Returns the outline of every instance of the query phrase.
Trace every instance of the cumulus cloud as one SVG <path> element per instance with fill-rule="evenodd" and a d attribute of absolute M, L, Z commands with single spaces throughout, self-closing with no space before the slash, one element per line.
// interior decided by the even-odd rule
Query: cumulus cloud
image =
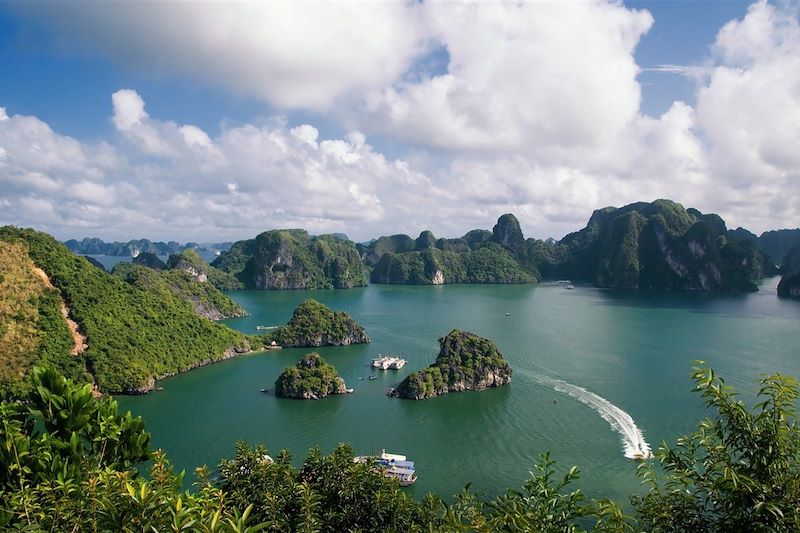
<path fill-rule="evenodd" d="M 795 9 L 757 2 L 744 17 L 724 25 L 698 69 L 664 66 L 697 80 L 697 103 L 676 102 L 659 117 L 641 113 L 635 47 L 654 21 L 648 12 L 598 2 L 477 4 L 404 3 L 358 4 L 258 4 L 235 10 L 214 5 L 148 4 L 147 9 L 128 5 L 80 4 L 68 15 L 62 7 L 17 7 L 70 37 L 102 49 L 121 61 L 134 57 L 139 66 L 198 76 L 279 105 L 331 110 L 326 119 L 350 124 L 353 131 L 339 138 L 325 138 L 313 124 L 293 123 L 282 117 L 225 126 L 214 136 L 196 126 L 149 115 L 141 95 L 129 88 L 112 94 L 113 138 L 92 144 L 58 134 L 35 117 L 11 116 L 0 107 L 0 214 L 5 222 L 45 225 L 76 235 L 112 231 L 116 237 L 149 236 L 200 240 L 248 236 L 271 227 L 305 227 L 314 232 L 344 231 L 356 238 L 431 228 L 441 235 L 458 235 L 473 227 L 489 227 L 501 212 L 517 213 L 527 235 L 557 237 L 582 226 L 594 208 L 665 197 L 724 216 L 731 226 L 744 225 L 755 231 L 797 225 L 800 193 L 800 30 Z M 446 51 L 447 65 L 430 74 L 412 60 L 432 50 Z M 369 142 L 379 132 L 403 157 L 389 159 Z"/>
<path fill-rule="evenodd" d="M 276 1 L 231 4 L 206 2 L 153 2 L 143 6 L 137 2 L 23 2 L 10 7 L 42 24 L 58 35 L 58 42 L 66 47 L 78 42 L 92 52 L 106 55 L 125 64 L 167 75 L 183 75 L 282 106 L 325 109 L 354 89 L 367 90 L 393 83 L 409 66 L 413 58 L 423 51 L 425 42 L 424 27 L 419 18 L 419 5 L 411 2 L 289 2 Z"/>

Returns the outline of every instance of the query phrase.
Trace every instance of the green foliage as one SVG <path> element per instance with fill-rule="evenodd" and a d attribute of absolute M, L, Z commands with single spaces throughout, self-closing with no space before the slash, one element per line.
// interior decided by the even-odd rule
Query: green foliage
<path fill-rule="evenodd" d="M 137 532 L 146 531 L 255 532 L 265 527 L 252 524 L 249 506 L 243 514 L 228 505 L 222 492 L 208 483 L 202 475 L 198 492 L 181 494 L 183 474 L 175 475 L 163 453 L 155 452 L 149 480 L 138 476 L 137 465 L 151 457 L 149 450 L 150 435 L 145 432 L 141 418 L 118 413 L 117 403 L 110 399 L 95 400 L 88 385 L 76 385 L 54 371 L 37 368 L 31 373 L 33 386 L 19 403 L 0 402 L 0 526 L 5 530 L 38 531 L 104 531 Z"/>
<path fill-rule="evenodd" d="M 129 391 L 151 386 L 155 377 L 172 373 L 224 357 L 227 350 L 234 349 L 244 351 L 248 349 L 244 336 L 231 329 L 199 317 L 188 303 L 169 291 L 153 292 L 138 287 L 92 266 L 84 259 L 73 254 L 49 235 L 31 230 L 3 226 L 0 230 L 0 240 L 24 244 L 32 260 L 45 271 L 67 305 L 73 318 L 87 337 L 88 349 L 80 355 L 78 367 L 89 369 L 98 387 L 105 392 Z M 72 367 L 59 355 L 59 368 L 67 370 Z M 42 326 L 42 336 L 52 328 Z M 76 372 L 69 370 L 70 376 L 77 379 Z M 54 312 L 47 315 L 55 320 Z M 48 348 L 49 354 L 57 348 Z M 61 343 L 57 336 L 53 342 Z"/>
<path fill-rule="evenodd" d="M 252 517 L 266 525 L 266 531 L 283 532 L 338 532 L 342 531 L 389 532 L 422 531 L 424 523 L 428 523 L 420 505 L 399 489 L 396 481 L 385 477 L 366 464 L 355 463 L 353 451 L 347 444 L 341 444 L 328 456 L 322 455 L 318 449 L 312 449 L 299 470 L 292 466 L 288 455 L 283 451 L 273 463 L 265 459 L 267 451 L 264 447 L 251 448 L 243 444 L 238 444 L 234 458 L 220 464 L 221 486 L 231 503 L 240 507 L 253 503 Z"/>
<path fill-rule="evenodd" d="M 424 399 L 454 391 L 469 390 L 479 390 L 484 388 L 504 385 L 510 382 L 512 371 L 495 344 L 490 340 L 471 333 L 454 329 L 446 336 L 439 339 L 440 351 L 434 363 L 426 369 L 410 374 L 396 387 L 396 394 L 403 398 Z"/>
<path fill-rule="evenodd" d="M 318 399 L 331 394 L 345 393 L 345 384 L 335 368 L 324 360 L 317 352 L 307 354 L 294 366 L 286 368 L 275 382 L 275 394 L 280 397 L 312 399 Z"/>
<path fill-rule="evenodd" d="M 171 270 L 180 270 L 186 272 L 198 280 L 206 281 L 219 290 L 236 290 L 243 289 L 244 285 L 232 274 L 211 266 L 203 260 L 195 250 L 186 248 L 177 254 L 170 255 L 166 266 Z"/>
<path fill-rule="evenodd" d="M 797 425 L 795 402 L 798 395 L 798 385 L 795 379 L 778 374 L 760 379 L 759 401 L 751 411 L 739 400 L 731 388 L 709 368 L 701 366 L 694 371 L 695 391 L 700 392 L 708 407 L 715 411 L 717 417 L 703 420 L 695 433 L 679 438 L 674 446 L 663 444 L 655 454 L 664 472 L 665 482 L 660 482 L 655 468 L 648 463 L 641 464 L 640 473 L 649 490 L 646 496 L 632 498 L 641 525 L 648 531 L 679 532 L 796 531 L 800 529 L 800 431 Z"/>
<path fill-rule="evenodd" d="M 487 243 L 476 250 L 460 253 L 441 250 L 437 248 L 428 248 L 424 250 L 398 254 L 386 253 L 376 264 L 371 276 L 371 282 L 376 283 L 415 284 L 428 285 L 433 284 L 437 273 L 442 273 L 444 283 L 533 283 L 537 278 L 524 268 L 506 249 L 495 243 Z"/>
<path fill-rule="evenodd" d="M 258 235 L 255 239 L 237 242 L 211 264 L 216 267 L 237 277 L 247 288 L 262 289 L 295 289 L 350 288 L 367 284 L 362 262 L 354 243 L 333 235 L 310 237 L 305 230 L 271 230 Z"/>
<path fill-rule="evenodd" d="M 168 298 L 173 294 L 182 300 L 186 301 L 199 316 L 213 320 L 217 320 L 225 318 L 244 316 L 247 312 L 208 281 L 200 283 L 195 276 L 183 269 L 157 270 L 129 263 L 122 262 L 115 266 L 112 273 L 129 283 L 139 288 L 155 294 L 161 297 Z"/>
<path fill-rule="evenodd" d="M 281 346 L 302 347 L 333 345 L 345 345 L 370 342 L 363 328 L 344 312 L 340 311 L 335 312 L 323 304 L 312 299 L 307 299 L 294 310 L 293 315 L 287 325 L 264 337 L 266 344 L 274 340 Z"/>

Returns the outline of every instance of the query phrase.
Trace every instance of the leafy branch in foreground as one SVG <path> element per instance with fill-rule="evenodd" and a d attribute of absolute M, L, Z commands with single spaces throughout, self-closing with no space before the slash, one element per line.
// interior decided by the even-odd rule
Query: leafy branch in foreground
<path fill-rule="evenodd" d="M 661 486 L 654 467 L 648 463 L 640 465 L 640 474 L 649 491 L 646 495 L 632 499 L 641 526 L 647 531 L 728 532 L 753 531 L 798 531 L 800 527 L 800 432 L 797 425 L 795 401 L 798 396 L 798 384 L 795 378 L 778 374 L 761 377 L 757 403 L 751 411 L 713 370 L 699 362 L 692 375 L 696 392 L 700 393 L 708 407 L 716 411 L 717 416 L 701 422 L 696 432 L 678 439 L 674 446 L 663 444 L 655 454 L 664 471 L 665 481 Z"/>

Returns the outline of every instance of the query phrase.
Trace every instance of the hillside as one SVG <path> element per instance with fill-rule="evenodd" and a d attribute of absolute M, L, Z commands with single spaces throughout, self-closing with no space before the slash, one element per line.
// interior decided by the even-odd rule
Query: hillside
<path fill-rule="evenodd" d="M 334 235 L 310 236 L 305 230 L 272 230 L 259 234 L 256 238 L 234 243 L 229 251 L 222 253 L 211 265 L 233 275 L 248 289 L 308 289 L 349 288 L 366 285 L 366 275 L 354 243 Z"/>
<path fill-rule="evenodd" d="M 432 232 L 424 230 L 416 240 L 404 235 L 381 237 L 360 249 L 365 262 L 373 268 L 370 279 L 372 283 L 439 285 L 449 283 L 483 284 L 488 283 L 506 284 L 535 283 L 540 275 L 534 263 L 529 260 L 524 239 L 517 220 L 512 214 L 506 214 L 499 219 L 492 232 L 485 230 L 472 230 L 461 238 L 449 239 L 436 239 Z"/>
<path fill-rule="evenodd" d="M 495 344 L 490 340 L 468 332 L 453 330 L 446 336 L 439 339 L 440 351 L 435 362 L 426 369 L 409 374 L 391 394 L 401 398 L 418 400 L 431 398 L 452 392 L 479 390 L 506 385 L 511 382 L 512 371 Z"/>
<path fill-rule="evenodd" d="M 785 297 L 800 297 L 800 243 L 790 249 L 784 258 L 782 265 L 782 277 L 777 288 L 777 295 Z"/>
<path fill-rule="evenodd" d="M 14 376 L 4 375 L 6 388 L 16 386 L 18 377 L 39 360 L 46 359 L 53 361 L 71 377 L 83 381 L 90 377 L 102 392 L 145 392 L 153 387 L 155 378 L 175 373 L 250 350 L 248 340 L 239 333 L 198 316 L 190 304 L 170 291 L 145 290 L 118 277 L 104 272 L 72 253 L 48 234 L 6 226 L 0 229 L 0 239 L 15 252 L 8 261 L 19 266 L 9 282 L 16 289 L 7 291 L 4 280 L 3 298 L 10 294 L 8 305 L 22 305 L 27 311 L 4 317 L 6 334 L 21 335 L 22 343 L 16 353 L 2 353 L 4 367 L 13 368 Z M 68 355 L 72 345 L 66 325 L 60 316 L 58 297 L 64 302 L 71 317 L 77 324 L 88 345 L 86 350 L 75 356 Z M 42 282 L 27 274 L 31 264 L 42 269 L 55 289 L 48 291 L 35 287 Z"/>
<path fill-rule="evenodd" d="M 160 270 L 125 262 L 121 262 L 111 271 L 114 275 L 135 286 L 158 295 L 174 294 L 180 299 L 189 303 L 196 314 L 210 320 L 220 320 L 226 318 L 245 316 L 246 311 L 209 282 L 199 280 L 191 274 L 181 269 L 174 269 Z"/>
<path fill-rule="evenodd" d="M 724 222 L 719 216 L 689 209 L 668 200 L 658 200 L 651 203 L 635 203 L 619 208 L 609 207 L 595 211 L 584 229 L 568 235 L 558 242 L 529 241 L 527 245 L 532 258 L 549 277 L 567 278 L 591 283 L 595 286 L 646 290 L 715 291 L 753 291 L 757 289 L 753 281 L 775 271 L 771 261 L 760 252 L 752 241 L 729 235 Z"/>

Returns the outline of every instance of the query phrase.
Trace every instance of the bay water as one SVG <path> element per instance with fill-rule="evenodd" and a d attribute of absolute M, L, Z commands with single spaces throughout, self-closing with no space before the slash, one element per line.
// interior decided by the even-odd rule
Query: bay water
<path fill-rule="evenodd" d="M 515 286 L 488 285 L 408 286 L 371 285 L 364 288 L 324 291 L 239 291 L 227 293 L 251 314 L 225 323 L 246 333 L 258 333 L 256 326 L 284 325 L 297 305 L 309 297 L 349 314 L 364 327 L 373 341 L 367 345 L 316 348 L 339 372 L 355 393 L 308 402 L 274 397 L 274 382 L 284 368 L 297 362 L 309 349 L 286 349 L 256 353 L 205 367 L 162 381 L 163 390 L 146 396 L 118 398 L 122 407 L 144 417 L 155 447 L 163 448 L 178 469 L 192 470 L 203 463 L 213 468 L 221 458 L 232 456 L 236 440 L 267 445 L 271 454 L 287 448 L 299 464 L 309 448 L 318 446 L 327 454 L 340 442 L 349 442 L 360 455 L 386 450 L 415 460 L 419 481 L 407 489 L 419 498 L 431 490 L 447 498 L 472 482 L 471 489 L 489 498 L 523 484 L 541 452 L 549 451 L 562 470 L 578 464 L 582 474 L 578 485 L 591 497 L 608 497 L 623 503 L 640 487 L 635 463 L 624 455 L 636 430 L 652 448 L 693 430 L 703 417 L 710 415 L 689 379 L 694 360 L 703 359 L 752 403 L 760 374 L 780 372 L 800 376 L 800 302 L 775 297 L 776 278 L 766 280 L 756 294 L 714 295 L 676 293 L 644 294 L 579 286 L 571 291 L 556 283 Z M 478 392 L 455 393 L 422 402 L 388 398 L 386 392 L 406 375 L 435 361 L 439 339 L 456 327 L 494 340 L 514 370 L 510 386 Z M 398 355 L 409 361 L 402 370 L 373 371 L 368 364 L 380 354 Z"/>

